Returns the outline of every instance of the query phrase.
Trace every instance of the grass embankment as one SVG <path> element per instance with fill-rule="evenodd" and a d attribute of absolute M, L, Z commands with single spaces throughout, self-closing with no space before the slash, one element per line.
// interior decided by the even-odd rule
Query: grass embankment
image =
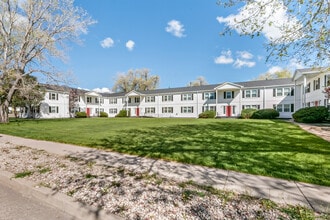
<path fill-rule="evenodd" d="M 7 125 L 0 125 L 0 133 L 10 134 L 23 137 L 67 143 L 113 150 L 119 152 L 194 164 L 249 173 L 330 186 L 330 143 L 302 130 L 298 126 L 279 120 L 229 120 L 215 119 L 209 120 L 187 119 L 157 119 L 119 118 L 112 119 L 96 118 L 94 119 L 74 119 L 52 120 L 22 121 L 13 121 Z"/>

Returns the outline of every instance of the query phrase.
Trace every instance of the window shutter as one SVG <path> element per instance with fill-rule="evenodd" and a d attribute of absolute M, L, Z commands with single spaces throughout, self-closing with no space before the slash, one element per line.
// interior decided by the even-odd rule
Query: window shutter
<path fill-rule="evenodd" d="M 194 100 L 194 94 L 192 94 L 192 100 Z"/>
<path fill-rule="evenodd" d="M 245 98 L 245 90 L 243 90 L 242 93 L 242 97 Z"/>
<path fill-rule="evenodd" d="M 226 99 L 226 91 L 224 91 L 224 99 Z"/>
<path fill-rule="evenodd" d="M 56 92 L 56 100 L 58 100 L 58 94 Z"/>
<path fill-rule="evenodd" d="M 294 112 L 294 104 L 291 104 L 291 112 Z"/>
<path fill-rule="evenodd" d="M 291 96 L 294 96 L 294 88 L 291 88 Z"/>
<path fill-rule="evenodd" d="M 273 97 L 276 97 L 276 89 L 274 87 L 273 92 Z"/>
<path fill-rule="evenodd" d="M 49 100 L 51 100 L 51 93 L 47 93 L 49 94 Z"/>
<path fill-rule="evenodd" d="M 56 107 L 56 113 L 59 113 L 59 107 Z"/>
<path fill-rule="evenodd" d="M 234 91 L 232 91 L 232 97 L 231 97 L 233 100 L 234 96 Z"/>
<path fill-rule="evenodd" d="M 205 95 L 204 94 L 206 93 L 202 93 L 202 100 L 206 99 L 205 98 Z"/>
<path fill-rule="evenodd" d="M 258 89 L 257 92 L 257 97 L 260 97 L 260 89 Z"/>
<path fill-rule="evenodd" d="M 51 113 L 51 106 L 49 106 L 49 112 L 47 113 Z"/>

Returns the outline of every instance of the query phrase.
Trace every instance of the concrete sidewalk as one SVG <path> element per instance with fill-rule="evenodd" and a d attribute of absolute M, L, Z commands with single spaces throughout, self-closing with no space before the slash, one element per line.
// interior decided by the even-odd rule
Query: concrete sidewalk
<path fill-rule="evenodd" d="M 181 181 L 186 181 L 191 180 L 199 184 L 212 186 L 221 190 L 229 190 L 260 198 L 265 198 L 270 199 L 276 202 L 295 205 L 303 205 L 313 209 L 318 212 L 330 213 L 330 187 L 321 186 L 261 176 L 253 175 L 198 166 L 184 164 L 159 160 L 151 159 L 105 151 L 65 144 L 27 139 L 0 134 L 0 143 L 10 143 L 29 147 L 44 150 L 48 152 L 63 156 L 68 155 L 75 157 L 80 157 L 88 160 L 92 160 L 99 164 L 103 164 L 120 167 L 124 166 L 131 169 L 142 171 L 146 171 L 157 174 L 161 176 Z"/>

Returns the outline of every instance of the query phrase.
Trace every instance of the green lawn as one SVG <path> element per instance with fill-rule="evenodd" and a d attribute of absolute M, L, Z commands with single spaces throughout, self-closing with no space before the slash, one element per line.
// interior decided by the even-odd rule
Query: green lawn
<path fill-rule="evenodd" d="M 8 134 L 37 139 L 47 140 L 101 148 L 130 154 L 176 161 L 238 171 L 243 172 L 306 182 L 330 186 L 330 143 L 302 130 L 297 126 L 281 120 L 272 120 L 198 119 L 171 119 L 107 118 L 95 118 L 93 119 L 69 119 L 57 120 L 13 121 L 7 125 L 0 125 L 0 133 Z"/>

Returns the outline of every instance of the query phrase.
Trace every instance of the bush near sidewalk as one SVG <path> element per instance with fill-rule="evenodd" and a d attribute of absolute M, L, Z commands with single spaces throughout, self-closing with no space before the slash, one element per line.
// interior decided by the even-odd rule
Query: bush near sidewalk
<path fill-rule="evenodd" d="M 316 106 L 314 107 L 308 107 L 300 109 L 293 114 L 292 116 L 296 122 L 309 123 L 319 123 L 325 121 L 329 116 L 329 112 L 327 108 L 323 106 Z"/>

